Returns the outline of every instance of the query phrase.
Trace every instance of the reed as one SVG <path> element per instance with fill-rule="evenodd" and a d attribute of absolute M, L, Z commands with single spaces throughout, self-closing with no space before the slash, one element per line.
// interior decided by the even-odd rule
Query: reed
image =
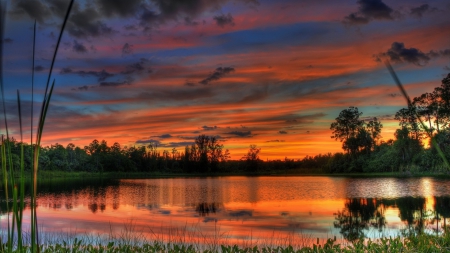
<path fill-rule="evenodd" d="M 4 189 L 7 209 L 12 202 L 12 214 L 7 213 L 7 232 L 6 243 L 3 243 L 0 237 L 1 251 L 12 252 L 17 250 L 19 252 L 28 251 L 24 245 L 23 214 L 25 203 L 25 184 L 24 163 L 23 131 L 22 124 L 22 110 L 20 92 L 17 90 L 18 116 L 19 120 L 21 144 L 20 145 L 21 151 L 19 168 L 14 168 L 12 158 L 7 116 L 5 102 L 5 95 L 3 77 L 3 44 L 6 10 L 6 3 L 0 2 L 0 90 L 3 108 L 4 125 L 6 138 L 2 134 L 0 151 L 1 157 L 2 178 Z M 34 91 L 34 70 L 36 27 L 36 22 L 34 23 L 33 38 L 32 68 L 31 71 L 32 78 L 31 83 L 32 88 L 31 127 L 31 144 L 33 147 L 32 156 L 32 168 L 31 176 L 32 180 L 30 204 L 31 216 L 29 250 L 32 252 L 40 252 L 37 225 L 36 207 L 38 170 L 40 145 L 46 117 L 54 88 L 55 82 L 50 83 L 52 72 L 61 40 L 74 0 L 71 0 L 62 24 L 57 42 L 54 51 L 49 71 L 43 100 L 38 121 L 38 125 L 35 140 L 35 145 L 33 146 L 33 113 Z M 12 193 L 12 201 L 9 200 Z"/>

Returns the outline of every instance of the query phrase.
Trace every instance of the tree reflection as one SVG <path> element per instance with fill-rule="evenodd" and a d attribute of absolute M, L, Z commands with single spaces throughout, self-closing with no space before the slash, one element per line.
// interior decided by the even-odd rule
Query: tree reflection
<path fill-rule="evenodd" d="M 430 216 L 428 211 L 426 209 L 426 199 L 422 197 L 404 197 L 396 200 L 396 205 L 399 210 L 399 215 L 401 220 L 406 222 L 407 227 L 405 231 L 407 233 L 419 234 L 423 232 L 426 225 L 427 220 Z"/>
<path fill-rule="evenodd" d="M 448 231 L 448 229 L 446 221 L 447 218 L 450 218 L 450 197 L 446 196 L 444 197 L 435 197 L 435 202 L 434 207 L 436 215 L 435 219 L 437 223 L 436 225 L 438 231 L 438 224 L 441 219 L 443 220 L 443 224 L 441 225 L 444 230 L 444 231 Z"/>
<path fill-rule="evenodd" d="M 202 217 L 207 216 L 211 213 L 215 213 L 217 212 L 219 208 L 219 204 L 217 203 L 208 203 L 202 202 L 204 203 L 198 203 L 195 208 L 196 212 Z"/>
<path fill-rule="evenodd" d="M 346 200 L 344 209 L 336 214 L 334 225 L 335 228 L 339 228 L 341 233 L 346 240 L 350 241 L 354 241 L 365 237 L 364 230 L 365 230 L 372 226 L 380 230 L 380 232 L 385 225 L 384 208 L 377 199 L 369 198 L 352 198 Z"/>

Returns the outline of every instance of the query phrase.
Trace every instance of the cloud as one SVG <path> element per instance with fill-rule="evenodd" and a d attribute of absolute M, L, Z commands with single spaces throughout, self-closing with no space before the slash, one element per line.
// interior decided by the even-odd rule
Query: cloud
<path fill-rule="evenodd" d="M 359 5 L 358 11 L 350 14 L 344 18 L 343 23 L 349 25 L 361 25 L 369 23 L 372 20 L 394 20 L 394 10 L 388 6 L 381 0 L 358 0 L 357 2 Z"/>
<path fill-rule="evenodd" d="M 351 25 L 361 25 L 368 24 L 370 21 L 370 19 L 366 17 L 362 16 L 361 16 L 357 13 L 352 13 L 345 17 L 343 23 Z"/>
<path fill-rule="evenodd" d="M 5 44 L 11 43 L 14 41 L 10 38 L 5 38 L 3 41 Z"/>
<path fill-rule="evenodd" d="M 405 48 L 404 43 L 397 42 L 393 42 L 390 49 L 389 48 L 387 52 L 378 54 L 377 56 L 380 57 L 386 57 L 390 60 L 394 62 L 408 62 L 420 66 L 426 65 L 430 59 L 430 56 L 418 49 L 414 48 Z"/>
<path fill-rule="evenodd" d="M 81 43 L 80 43 L 76 40 L 74 40 L 72 49 L 74 49 L 72 50 L 78 53 L 87 53 L 88 51 L 88 49 Z"/>
<path fill-rule="evenodd" d="M 430 11 L 430 6 L 427 4 L 422 4 L 421 6 L 417 7 L 411 8 L 410 15 L 416 17 L 416 18 L 420 18 L 426 13 Z"/>
<path fill-rule="evenodd" d="M 45 68 L 43 66 L 39 65 L 37 66 L 35 66 L 34 70 L 37 72 L 43 71 Z"/>
<path fill-rule="evenodd" d="M 276 139 L 278 140 L 270 140 L 265 142 L 286 142 L 284 140 L 280 140 Z"/>
<path fill-rule="evenodd" d="M 231 67 L 218 67 L 218 68 L 206 78 L 199 82 L 200 84 L 207 85 L 211 82 L 214 81 L 218 80 L 224 77 L 225 75 L 235 71 L 235 69 Z"/>
<path fill-rule="evenodd" d="M 190 1 L 182 0 L 151 0 L 151 4 L 142 4 L 140 7 L 140 11 L 138 17 L 139 25 L 145 30 L 143 31 L 149 30 L 153 27 L 157 27 L 170 21 L 177 21 L 181 19 L 184 20 L 184 24 L 190 26 L 194 26 L 198 25 L 198 22 L 192 21 L 206 11 L 215 11 L 220 10 L 223 4 L 229 2 L 229 0 L 188 0 Z M 260 2 L 253 0 L 240 0 L 240 1 L 253 6 L 258 5 Z M 228 19 L 229 15 L 224 17 Z"/>
<path fill-rule="evenodd" d="M 223 14 L 218 16 L 214 16 L 213 18 L 216 22 L 217 25 L 223 28 L 227 25 L 233 26 L 235 25 L 234 20 L 231 14 L 229 12 L 227 15 Z"/>
<path fill-rule="evenodd" d="M 85 85 L 83 86 L 81 86 L 77 88 L 73 88 L 70 90 L 78 91 L 76 90 L 81 91 L 87 91 L 89 88 L 89 86 Z"/>
<path fill-rule="evenodd" d="M 118 16 L 121 17 L 128 17 L 134 15 L 138 9 L 141 4 L 142 0 L 129 0 L 125 1 L 121 0 L 96 0 L 96 2 L 99 8 L 106 17 Z"/>
<path fill-rule="evenodd" d="M 121 74 L 128 75 L 135 73 L 140 73 L 145 70 L 145 64 L 150 61 L 149 60 L 144 58 L 141 58 L 139 61 L 126 66 L 126 68 L 125 70 L 121 72 Z M 148 73 L 151 73 L 151 70 L 149 69 Z"/>
<path fill-rule="evenodd" d="M 232 132 L 228 132 L 224 134 L 234 135 L 238 137 L 253 137 L 253 134 L 252 136 L 251 131 L 230 131 Z"/>
<path fill-rule="evenodd" d="M 170 134 L 164 134 L 162 135 L 156 136 L 152 136 L 150 137 L 155 137 L 163 139 L 168 138 L 174 137 Z"/>
<path fill-rule="evenodd" d="M 127 85 L 130 85 L 131 83 L 127 81 L 123 81 L 121 82 L 102 82 L 98 85 L 101 87 L 115 87 Z"/>
<path fill-rule="evenodd" d="M 132 53 L 133 51 L 133 45 L 129 44 L 130 43 L 125 43 L 123 47 L 122 48 L 122 56 L 128 55 Z"/>
<path fill-rule="evenodd" d="M 281 131 L 280 129 L 279 134 L 287 134 L 289 132 L 282 130 Z"/>
<path fill-rule="evenodd" d="M 69 34 L 77 38 L 84 38 L 104 36 L 108 36 L 113 34 L 114 30 L 110 27 L 108 27 L 105 23 L 101 22 L 101 16 L 94 7 L 88 7 L 81 11 L 76 5 L 68 21 L 68 25 L 67 30 Z"/>
<path fill-rule="evenodd" d="M 104 70 L 100 71 L 86 71 L 82 70 L 78 71 L 74 71 L 70 68 L 64 68 L 59 72 L 62 74 L 75 74 L 79 75 L 83 77 L 90 76 L 96 77 L 97 78 L 99 82 L 105 81 L 107 78 L 112 77 L 115 75 Z"/>
<path fill-rule="evenodd" d="M 184 24 L 187 26 L 197 26 L 199 23 L 195 21 L 194 21 L 189 17 L 185 17 L 184 20 Z"/>
<path fill-rule="evenodd" d="M 51 13 L 47 6 L 45 5 L 43 1 L 37 0 L 18 0 L 20 1 L 16 1 L 16 5 L 13 7 L 12 14 L 14 16 L 21 16 L 25 14 L 29 16 L 32 19 L 37 21 L 38 23 L 43 24 L 45 23 L 46 19 L 50 17 Z"/>
<path fill-rule="evenodd" d="M 136 144 L 157 144 L 155 145 L 160 146 L 161 142 L 159 140 L 149 139 L 146 139 L 142 140 L 138 140 L 137 139 Z"/>
<path fill-rule="evenodd" d="M 162 142 L 161 147 L 181 147 L 190 146 L 194 144 L 196 142 L 192 142 L 185 141 L 181 142 L 175 142 L 163 143 Z"/>
<path fill-rule="evenodd" d="M 205 125 L 201 127 L 202 129 L 206 131 L 213 130 L 217 129 L 219 127 L 215 126 L 207 126 Z"/>

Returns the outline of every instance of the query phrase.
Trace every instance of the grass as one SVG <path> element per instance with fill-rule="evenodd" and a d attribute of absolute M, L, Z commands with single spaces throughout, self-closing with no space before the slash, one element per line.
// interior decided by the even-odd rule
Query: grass
<path fill-rule="evenodd" d="M 0 237 L 1 252 L 21 252 L 25 251 L 38 252 L 39 239 L 37 227 L 37 218 L 36 209 L 38 170 L 40 146 L 42 135 L 44 128 L 46 116 L 55 84 L 54 79 L 50 87 L 50 82 L 53 68 L 58 50 L 65 27 L 74 1 L 71 0 L 68 7 L 59 35 L 54 52 L 50 67 L 43 100 L 39 116 L 34 148 L 32 154 L 32 160 L 33 166 L 31 178 L 32 185 L 30 203 L 31 217 L 30 228 L 31 226 L 30 239 L 30 245 L 28 246 L 23 246 L 24 238 L 25 234 L 22 230 L 22 223 L 24 207 L 25 191 L 24 156 L 23 146 L 21 146 L 21 152 L 19 169 L 14 168 L 12 159 L 7 115 L 5 101 L 5 91 L 3 80 L 3 43 L 6 12 L 6 6 L 4 2 L 0 2 L 0 89 L 3 108 L 3 112 L 5 132 L 2 136 L 0 145 L 2 180 L 7 208 L 9 210 L 9 205 L 12 204 L 12 218 L 10 213 L 7 214 L 7 236 L 5 244 L 2 242 Z M 34 61 L 35 51 L 36 21 L 34 25 L 33 42 L 33 59 L 31 72 L 32 76 L 32 106 L 34 95 Z M 19 120 L 21 141 L 23 144 L 22 115 L 20 93 L 17 89 L 18 116 Z M 31 113 L 31 143 L 33 143 L 33 113 Z M 12 200 L 9 199 L 12 194 Z M 29 246 L 29 250 L 25 250 Z"/>
<path fill-rule="evenodd" d="M 226 253 L 301 253 L 329 253 L 338 252 L 342 253 L 361 252 L 450 252 L 450 234 L 446 233 L 441 236 L 437 236 L 425 234 L 414 235 L 404 238 L 399 237 L 378 239 L 374 240 L 360 240 L 352 244 L 340 244 L 334 239 L 328 239 L 324 243 L 316 242 L 308 246 L 295 247 L 291 245 L 279 246 L 249 246 L 206 244 L 167 243 L 160 241 L 130 241 L 124 238 L 107 242 L 101 242 L 99 238 L 67 239 L 57 243 L 45 243 L 38 245 L 39 252 L 70 252 L 74 253 L 91 252 L 156 252 L 160 253 L 165 252 L 175 253 L 182 252 L 196 252 L 213 253 L 217 252 Z M 28 252 L 31 250 L 30 246 L 17 247 L 13 252 Z M 4 252 L 8 246 L 4 244 L 0 244 L 0 252 Z"/>

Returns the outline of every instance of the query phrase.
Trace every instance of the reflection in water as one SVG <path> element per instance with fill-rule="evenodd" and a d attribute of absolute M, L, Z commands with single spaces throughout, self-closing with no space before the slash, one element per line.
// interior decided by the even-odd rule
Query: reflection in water
<path fill-rule="evenodd" d="M 260 243 L 274 242 L 275 238 L 298 238 L 304 242 L 306 238 L 328 238 L 334 236 L 352 241 L 358 238 L 397 235 L 403 230 L 409 233 L 435 232 L 440 234 L 447 225 L 447 220 L 450 216 L 450 180 L 410 178 L 406 179 L 380 178 L 375 179 L 327 177 L 218 177 L 214 178 L 183 178 L 128 180 L 64 180 L 39 182 L 38 209 L 39 221 L 44 230 L 57 233 L 75 231 L 80 234 L 106 234 L 111 231 L 120 233 L 125 224 L 133 223 L 133 229 L 150 238 L 167 239 L 182 228 L 190 235 L 191 240 L 199 240 L 219 234 L 231 244 L 254 240 Z M 5 222 L 6 204 L 2 195 L 0 197 L 0 228 L 6 226 Z M 25 223 L 29 222 L 28 212 L 25 212 Z"/>
<path fill-rule="evenodd" d="M 367 230 L 371 226 L 377 228 L 381 232 L 385 225 L 386 224 L 384 214 L 384 206 L 381 201 L 377 201 L 376 199 L 368 198 L 352 198 L 345 201 L 345 207 L 342 211 L 338 211 L 334 225 L 335 227 L 340 229 L 340 231 L 344 238 L 350 241 L 354 241 L 365 237 L 364 230 Z"/>

